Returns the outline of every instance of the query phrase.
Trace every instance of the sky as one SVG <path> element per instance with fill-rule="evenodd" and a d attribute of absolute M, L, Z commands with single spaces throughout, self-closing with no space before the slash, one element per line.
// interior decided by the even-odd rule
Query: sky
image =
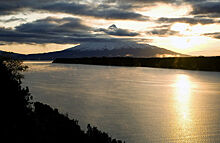
<path fill-rule="evenodd" d="M 196 56 L 220 56 L 220 0 L 6 0 L 0 0 L 0 50 L 25 54 L 36 53 L 42 53 L 61 50 L 76 46 L 84 42 L 107 42 L 116 40 L 133 41 L 139 43 L 153 45 L 180 53 Z"/>

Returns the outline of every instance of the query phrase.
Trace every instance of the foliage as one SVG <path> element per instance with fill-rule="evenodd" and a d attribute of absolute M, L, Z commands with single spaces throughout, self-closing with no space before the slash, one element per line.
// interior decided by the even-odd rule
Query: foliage
<path fill-rule="evenodd" d="M 121 142 L 108 136 L 108 134 L 100 131 L 96 128 L 88 125 L 88 131 L 84 132 L 80 127 L 77 120 L 69 119 L 68 116 L 59 113 L 57 109 L 52 109 L 49 105 L 43 104 L 39 102 L 32 103 L 32 97 L 29 92 L 28 87 L 24 88 L 21 87 L 21 80 L 22 76 L 21 71 L 24 71 L 28 68 L 22 64 L 22 61 L 17 60 L 13 60 L 9 58 L 4 58 L 0 57 L 0 92 L 1 97 L 0 104 L 3 111 L 1 117 L 3 119 L 1 123 L 1 128 L 3 132 L 1 140 L 3 140 L 6 142 L 15 142 L 30 143 L 28 142 L 37 143 L 46 142 L 61 143 L 66 142 L 89 143 L 121 143 Z"/>
<path fill-rule="evenodd" d="M 27 71 L 25 70 L 29 67 L 23 65 L 22 63 L 24 63 L 20 60 L 6 59 L 8 60 L 4 60 L 3 63 L 7 68 L 9 72 L 11 72 L 13 77 L 11 77 L 20 82 L 21 82 L 20 79 L 24 78 L 22 74 L 19 72 Z"/>

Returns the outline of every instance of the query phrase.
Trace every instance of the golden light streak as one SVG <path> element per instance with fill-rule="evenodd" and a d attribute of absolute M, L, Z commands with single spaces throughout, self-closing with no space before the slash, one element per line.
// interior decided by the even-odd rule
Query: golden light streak
<path fill-rule="evenodd" d="M 179 104 L 180 103 L 182 105 L 186 105 L 188 104 L 191 93 L 191 86 L 192 86 L 190 82 L 189 77 L 183 74 L 179 75 L 178 74 L 175 85 L 176 91 L 176 97 L 178 98 L 176 98 Z"/>
<path fill-rule="evenodd" d="M 9 52 L 13 52 L 23 54 L 28 54 L 41 53 L 45 53 L 49 52 L 58 51 L 73 47 L 77 45 L 78 44 L 32 44 L 34 45 L 28 44 L 12 44 L 8 45 L 4 45 L 0 46 L 0 50 Z"/>
<path fill-rule="evenodd" d="M 175 109 L 177 113 L 177 127 L 181 129 L 181 136 L 187 136 L 191 134 L 191 124 L 190 107 L 190 99 L 192 95 L 191 96 L 192 85 L 190 80 L 188 76 L 183 74 L 179 74 L 181 75 L 177 75 L 176 79 L 176 83 L 174 85 L 175 90 L 174 99 L 174 104 L 176 109 Z"/>

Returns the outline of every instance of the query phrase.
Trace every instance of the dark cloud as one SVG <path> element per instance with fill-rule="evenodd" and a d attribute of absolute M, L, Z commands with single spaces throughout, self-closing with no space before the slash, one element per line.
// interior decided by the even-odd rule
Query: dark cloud
<path fill-rule="evenodd" d="M 208 24 L 212 24 L 216 22 L 218 22 L 212 19 L 202 18 L 184 18 L 186 17 L 182 18 L 167 18 L 163 17 L 161 18 L 160 18 L 156 21 L 160 23 L 162 22 L 163 23 L 173 23 L 178 22 L 192 24 L 190 25 L 201 24 L 203 25 Z"/>
<path fill-rule="evenodd" d="M 219 9 L 219 3 L 212 3 L 204 2 L 205 0 L 104 0 L 97 2 L 93 2 L 96 4 L 92 4 L 85 1 L 78 1 L 78 2 L 74 0 L 10 0 L 6 1 L 4 0 L 0 0 L 0 15 L 5 15 L 14 14 L 18 12 L 23 12 L 29 10 L 34 10 L 38 11 L 41 10 L 51 12 L 55 12 L 66 13 L 76 15 L 90 16 L 99 18 L 112 19 L 120 19 L 143 20 L 147 20 L 148 18 L 138 13 L 134 12 L 134 8 L 141 7 L 143 7 L 147 5 L 151 5 L 159 2 L 163 3 L 167 3 L 174 4 L 179 3 L 181 4 L 185 2 L 190 3 L 194 5 L 194 12 L 192 13 L 199 13 L 207 11 L 207 12 L 211 11 L 212 12 L 216 10 L 218 11 Z M 201 4 L 202 1 L 203 3 Z"/>
<path fill-rule="evenodd" d="M 76 44 L 84 42 L 107 42 L 116 40 L 118 39 L 110 38 L 105 38 L 95 37 L 95 35 L 89 35 L 80 36 L 72 34 L 72 36 L 63 34 L 64 35 L 58 34 L 59 35 L 52 34 L 48 34 L 32 33 L 20 32 L 15 30 L 7 29 L 0 28 L 0 41 L 10 43 L 16 43 L 35 44 L 45 44 L 49 43 L 64 44 Z"/>
<path fill-rule="evenodd" d="M 62 44 L 75 43 L 79 43 L 79 41 L 90 40 L 96 40 L 97 36 L 90 33 L 92 29 L 91 27 L 86 26 L 82 24 L 80 19 L 74 18 L 65 18 L 59 19 L 51 17 L 35 21 L 31 23 L 21 24 L 23 25 L 17 26 L 14 30 L 12 29 L 0 28 L 0 41 L 8 42 L 27 43 L 57 43 Z"/>
<path fill-rule="evenodd" d="M 96 14 L 93 16 L 109 19 L 119 19 L 132 20 L 136 20 L 143 21 L 148 19 L 148 17 L 147 16 L 143 16 L 140 14 L 132 12 L 119 10 L 115 9 L 108 9 L 110 10 L 106 10 L 96 11 Z"/>
<path fill-rule="evenodd" d="M 161 25 L 153 27 L 153 29 L 161 29 L 166 28 L 164 29 L 169 28 L 171 27 L 171 24 L 163 24 L 165 25 Z"/>
<path fill-rule="evenodd" d="M 220 23 L 217 20 L 210 18 L 212 16 L 219 17 L 220 13 L 220 2 L 208 2 L 205 0 L 138 0 L 104 0 L 92 3 L 89 3 L 88 1 L 62 0 L 0 0 L 0 16 L 3 15 L 16 14 L 19 12 L 32 11 L 36 11 L 56 13 L 62 13 L 81 16 L 88 16 L 98 18 L 109 19 L 132 20 L 137 20 L 141 21 L 148 20 L 148 17 L 142 15 L 136 12 L 135 13 L 135 8 L 138 8 L 154 4 L 158 2 L 174 4 L 183 3 L 188 3 L 192 4 L 193 8 L 192 14 L 196 17 L 192 18 L 185 17 L 181 18 L 160 18 L 156 21 L 159 23 L 166 24 L 159 27 L 155 27 L 155 29 L 146 33 L 150 35 L 165 36 L 174 35 L 178 34 L 178 32 L 170 30 L 170 24 L 177 22 L 188 23 L 192 25 L 199 24 L 207 24 Z M 15 27 L 15 29 L 10 29 L 0 28 L 0 41 L 10 42 L 27 43 L 77 43 L 85 41 L 101 41 L 116 40 L 109 37 L 107 35 L 124 36 L 129 36 L 133 37 L 139 35 L 139 33 L 133 32 L 126 29 L 117 28 L 113 30 L 111 29 L 105 29 L 103 28 L 94 30 L 102 33 L 101 35 L 93 34 L 94 28 L 84 25 L 80 19 L 76 18 L 63 18 L 61 19 L 50 17 L 29 23 L 28 23 Z M 0 21 L 5 23 L 15 21 L 24 21 L 27 19 L 21 19 L 14 17 L 6 20 L 0 20 Z M 103 36 L 106 38 L 99 38 Z M 209 36 L 215 37 L 210 34 Z"/>
<path fill-rule="evenodd" d="M 39 44 L 40 42 L 41 44 L 41 41 L 46 39 L 48 37 L 45 35 L 34 34 L 28 33 L 24 33 L 20 32 L 10 29 L 0 28 L 0 41 L 7 42 L 11 42 L 26 43 L 36 43 L 37 40 Z"/>
<path fill-rule="evenodd" d="M 116 2 L 120 3 L 121 2 L 125 2 L 129 3 L 127 2 L 138 3 L 178 3 L 182 2 L 181 3 L 185 2 L 190 3 L 200 3 L 205 1 L 209 1 L 207 0 L 103 0 L 103 2 L 116 3 Z"/>
<path fill-rule="evenodd" d="M 68 18 L 70 17 L 60 19 L 51 17 L 49 17 L 47 18 L 38 20 L 31 23 L 22 24 L 22 25 L 16 27 L 16 30 L 20 32 L 38 33 L 55 34 L 53 33 L 60 34 L 74 32 L 78 32 L 78 31 L 82 33 L 82 31 L 87 31 L 91 30 L 91 28 L 82 24 L 80 19 L 76 18 Z"/>
<path fill-rule="evenodd" d="M 210 13 L 206 14 L 198 14 L 193 17 L 197 18 L 220 18 L 220 13 Z"/>
<path fill-rule="evenodd" d="M 26 9 L 31 9 L 36 6 L 46 4 L 50 2 L 55 2 L 59 0 L 46 0 L 48 1 L 44 0 L 0 0 L 0 15 L 4 15 L 15 14 L 18 12 L 28 10 Z"/>
<path fill-rule="evenodd" d="M 51 3 L 37 8 L 39 9 L 48 11 L 53 12 L 59 12 L 71 14 L 76 15 L 86 16 L 90 16 L 98 18 L 111 19 L 118 19 L 143 20 L 147 20 L 147 17 L 144 16 L 140 14 L 130 11 L 122 9 L 122 8 L 120 9 L 117 7 L 106 5 L 99 5 L 94 7 L 90 6 L 87 4 L 82 4 L 71 2 L 73 3 L 60 2 L 58 3 Z"/>
<path fill-rule="evenodd" d="M 178 2 L 178 0 L 137 0 L 139 1 L 135 0 L 116 0 L 116 2 L 123 2 L 121 1 L 126 2 L 139 3 L 159 3 L 157 2 L 164 3 L 171 3 Z"/>
<path fill-rule="evenodd" d="M 216 18 L 220 18 L 220 2 L 201 2 L 203 3 L 198 3 L 193 5 L 193 11 L 190 13 L 196 16 L 197 17 L 201 17 Z"/>
<path fill-rule="evenodd" d="M 213 33 L 206 33 L 202 35 L 207 36 L 214 38 L 219 39 L 220 39 L 220 32 L 217 32 Z"/>
<path fill-rule="evenodd" d="M 179 35 L 181 34 L 177 31 L 171 30 L 171 28 L 172 24 L 163 24 L 161 25 L 152 27 L 153 30 L 149 31 L 146 32 L 147 35 L 156 36 L 162 37 L 166 37 L 175 35 Z"/>
<path fill-rule="evenodd" d="M 215 14 L 220 14 L 220 2 L 205 2 L 201 3 L 198 3 L 193 5 L 193 9 L 192 14 L 196 15 L 199 14 L 213 14 L 217 15 Z"/>
<path fill-rule="evenodd" d="M 19 7 L 20 6 L 16 6 L 15 4 L 10 4 L 9 0 L 8 2 L 6 2 L 1 0 L 0 3 L 0 15 L 6 15 L 15 13 L 17 9 L 18 11 Z"/>
<path fill-rule="evenodd" d="M 180 33 L 178 31 L 174 31 L 169 29 L 155 29 L 151 31 L 149 31 L 145 34 L 152 35 L 153 35 L 161 37 L 165 37 L 174 35 L 178 35 Z"/>
<path fill-rule="evenodd" d="M 202 2 L 206 2 L 210 0 L 182 0 L 182 2 L 193 4 L 201 3 Z"/>
<path fill-rule="evenodd" d="M 9 1 L 0 1 L 0 15 L 2 15 L 15 14 L 13 13 L 24 11 L 28 9 L 31 10 L 52 12 L 65 13 L 74 15 L 89 16 L 98 18 L 111 19 L 117 19 L 138 20 L 147 20 L 147 17 L 140 14 L 132 11 L 129 7 L 129 5 L 127 6 L 125 5 L 119 6 L 102 4 L 96 5 L 92 5 L 88 3 L 80 3 L 65 1 L 60 1 L 56 0 L 52 1 L 52 0 L 47 1 L 39 0 L 41 1 L 33 0 L 13 0 Z"/>
<path fill-rule="evenodd" d="M 74 18 L 63 18 L 61 19 L 50 17 L 47 18 L 38 20 L 31 23 L 21 24 L 23 25 L 18 26 L 13 29 L 0 28 L 0 41 L 3 42 L 11 43 L 16 42 L 16 43 L 37 44 L 44 44 L 48 43 L 65 44 L 73 44 L 87 42 L 110 42 L 119 40 L 123 40 L 119 38 L 112 38 L 108 36 L 105 34 L 99 35 L 101 34 L 92 34 L 93 31 L 94 33 L 94 28 L 89 27 L 82 24 L 80 19 Z M 120 29 L 119 32 L 117 33 L 120 33 Z M 125 34 L 127 33 L 122 33 Z"/>
<path fill-rule="evenodd" d="M 117 28 L 114 24 L 112 25 L 107 29 L 102 28 L 95 30 L 98 31 L 96 32 L 101 31 L 109 35 L 122 36 L 136 36 L 140 34 L 138 33 L 129 31 L 129 30 Z"/>

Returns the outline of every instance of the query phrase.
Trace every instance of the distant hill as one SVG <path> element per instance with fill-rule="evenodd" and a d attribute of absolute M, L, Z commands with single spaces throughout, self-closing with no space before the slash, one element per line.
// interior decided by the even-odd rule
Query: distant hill
<path fill-rule="evenodd" d="M 110 66 L 121 66 L 142 67 L 151 67 L 160 68 L 181 69 L 190 70 L 211 71 L 220 71 L 220 64 L 219 66 L 220 60 L 220 56 L 218 57 L 180 57 L 160 58 L 141 58 L 121 57 L 106 57 L 96 58 L 98 57 L 90 58 L 59 58 L 54 60 L 53 63 L 77 64 L 101 65 Z"/>
<path fill-rule="evenodd" d="M 20 54 L 19 54 L 11 52 L 0 51 L 0 56 L 5 56 L 12 57 L 20 59 L 24 56 L 26 55 Z"/>
<path fill-rule="evenodd" d="M 161 48 L 154 46 L 146 44 L 139 44 L 135 42 L 125 42 L 120 41 L 116 42 L 89 42 L 83 43 L 75 47 L 60 51 L 45 53 L 37 54 L 21 55 L 19 54 L 15 55 L 15 56 L 25 60 L 53 60 L 57 58 L 73 58 L 92 57 L 137 57 L 142 58 L 153 57 L 157 57 L 178 56 L 188 56 L 186 55 L 185 55 Z"/>

